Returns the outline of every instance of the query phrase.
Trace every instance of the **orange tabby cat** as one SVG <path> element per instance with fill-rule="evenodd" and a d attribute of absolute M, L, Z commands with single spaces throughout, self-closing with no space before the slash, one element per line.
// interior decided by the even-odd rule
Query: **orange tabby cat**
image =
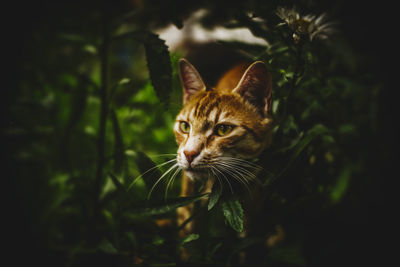
<path fill-rule="evenodd" d="M 255 175 L 245 167 L 252 165 L 248 160 L 256 158 L 271 142 L 272 136 L 271 93 L 271 79 L 264 62 L 258 61 L 252 64 L 242 63 L 237 65 L 223 75 L 214 89 L 206 86 L 197 70 L 186 59 L 181 59 L 179 63 L 181 81 L 183 86 L 183 108 L 177 116 L 174 128 L 175 137 L 178 144 L 177 159 L 179 165 L 184 171 L 181 193 L 182 196 L 189 196 L 194 194 L 194 180 L 207 180 L 206 185 L 203 191 L 210 193 L 214 179 L 229 179 L 225 182 L 230 185 L 233 180 L 240 180 L 243 184 L 253 179 Z M 178 208 L 178 224 L 180 225 L 189 218 L 193 210 L 193 205 Z M 184 235 L 192 231 L 194 222 L 189 222 L 182 230 L 180 234 Z"/>

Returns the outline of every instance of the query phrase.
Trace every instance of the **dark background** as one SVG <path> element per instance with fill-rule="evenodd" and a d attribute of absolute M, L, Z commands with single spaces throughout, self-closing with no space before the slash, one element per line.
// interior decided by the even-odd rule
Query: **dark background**
<path fill-rule="evenodd" d="M 305 251 L 309 258 L 307 266 L 334 266 L 350 264 L 357 267 L 371 262 L 381 266 L 390 259 L 392 244 L 396 239 L 391 237 L 396 229 L 390 216 L 396 212 L 391 209 L 389 203 L 395 203 L 389 197 L 396 196 L 387 190 L 392 187 L 392 182 L 397 179 L 397 118 L 397 48 L 395 44 L 395 38 L 398 33 L 394 8 L 385 2 L 343 1 L 301 1 L 297 6 L 317 13 L 326 11 L 339 22 L 339 30 L 351 48 L 354 64 L 356 69 L 353 73 L 358 81 L 364 79 L 363 84 L 379 84 L 382 89 L 375 95 L 377 103 L 377 132 L 373 134 L 358 131 L 352 147 L 347 148 L 351 158 L 359 155 L 353 151 L 361 147 L 366 167 L 362 170 L 357 181 L 346 199 L 337 206 L 324 210 L 317 214 L 309 242 L 319 244 L 307 247 L 312 251 Z M 17 98 L 21 96 L 20 83 L 26 76 L 22 67 L 26 61 L 30 61 L 34 57 L 38 63 L 42 53 L 46 53 L 46 49 L 38 49 L 33 41 L 35 34 L 43 35 L 51 43 L 55 33 L 61 31 L 75 31 L 82 20 L 86 26 L 89 18 L 99 15 L 92 11 L 99 9 L 97 1 L 66 2 L 42 1 L 20 1 L 13 3 L 8 3 L 2 9 L 2 26 L 3 62 L 3 74 L 4 80 L 1 100 L 2 128 L 11 127 L 14 122 L 10 111 Z M 44 264 L 48 262 L 54 266 L 56 255 L 50 253 L 45 239 L 41 239 L 42 233 L 32 226 L 32 216 L 29 204 L 30 195 L 21 189 L 25 179 L 37 179 L 41 172 L 26 173 L 21 169 L 23 165 L 10 155 L 21 149 L 21 140 L 7 134 L 2 140 L 3 168 L 2 174 L 3 204 L 2 227 L 5 235 L 3 251 L 10 259 L 12 266 L 21 266 L 27 264 Z M 176 9 L 148 9 L 161 14 L 154 15 L 163 23 L 170 21 L 198 5 L 213 6 L 206 0 L 205 3 L 172 5 Z M 117 1 L 109 4 L 112 15 L 124 13 L 129 10 L 129 1 Z M 331 257 L 329 245 L 336 242 L 331 240 L 341 240 L 336 257 Z M 233 9 L 236 3 L 225 3 L 220 6 L 229 6 Z M 152 0 L 150 6 L 164 5 Z M 88 35 L 95 34 L 92 29 L 87 29 Z M 23 116 L 28 120 L 31 115 L 28 113 Z M 325 260 L 312 260 L 320 257 Z M 286 1 L 283 5 L 292 3 Z M 47 193 L 43 191 L 38 195 Z"/>

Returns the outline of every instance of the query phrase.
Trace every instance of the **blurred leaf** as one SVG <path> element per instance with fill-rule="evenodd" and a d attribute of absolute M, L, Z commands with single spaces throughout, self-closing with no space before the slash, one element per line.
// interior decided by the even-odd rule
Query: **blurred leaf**
<path fill-rule="evenodd" d="M 129 78 L 123 78 L 117 83 L 120 85 L 122 85 L 127 84 L 131 82 L 131 79 Z"/>
<path fill-rule="evenodd" d="M 97 249 L 106 253 L 111 254 L 117 254 L 118 252 L 118 251 L 109 241 L 104 239 L 104 241 L 103 239 L 99 245 L 98 245 Z"/>
<path fill-rule="evenodd" d="M 152 244 L 156 246 L 162 245 L 165 241 L 165 239 L 159 236 L 157 236 L 152 240 Z"/>
<path fill-rule="evenodd" d="M 190 234 L 186 236 L 182 239 L 177 247 L 177 249 L 181 248 L 184 245 L 189 242 L 199 239 L 199 234 L 191 233 L 193 234 Z"/>
<path fill-rule="evenodd" d="M 299 140 L 297 144 L 294 146 L 293 151 L 286 165 L 277 175 L 269 176 L 264 183 L 264 187 L 270 184 L 286 172 L 299 156 L 304 149 L 316 138 L 322 135 L 327 134 L 331 131 L 330 130 L 324 126 L 320 124 L 316 124 L 318 125 L 315 125 L 305 134 L 303 138 Z"/>
<path fill-rule="evenodd" d="M 278 99 L 274 100 L 273 101 L 272 108 L 272 112 L 275 114 L 278 110 L 278 108 L 280 100 Z"/>
<path fill-rule="evenodd" d="M 342 126 L 341 124 L 338 130 L 338 131 L 340 134 L 349 135 L 355 135 L 357 132 L 356 126 L 352 124 L 343 124 Z"/>
<path fill-rule="evenodd" d="M 291 130 L 298 131 L 298 125 L 297 125 L 293 116 L 294 115 L 289 115 L 286 119 L 282 124 L 281 126 L 284 134 L 288 134 Z"/>
<path fill-rule="evenodd" d="M 291 159 L 293 159 L 297 158 L 304 149 L 304 148 L 308 146 L 309 143 L 317 137 L 328 133 L 330 132 L 328 128 L 327 129 L 324 125 L 318 124 L 314 126 L 308 131 L 303 139 L 299 141 L 299 142 L 295 148 L 292 156 Z"/>
<path fill-rule="evenodd" d="M 118 120 L 118 119 L 114 110 L 115 109 L 111 109 L 110 112 L 110 117 L 112 122 L 114 138 L 114 165 L 113 169 L 115 173 L 121 173 L 125 159 L 125 155 L 124 151 L 125 151 L 123 142 L 123 138 Z"/>
<path fill-rule="evenodd" d="M 222 188 L 219 183 L 217 183 L 215 182 L 213 186 L 212 190 L 210 194 L 208 205 L 208 209 L 209 211 L 215 206 L 218 201 L 220 197 L 222 192 Z"/>
<path fill-rule="evenodd" d="M 331 192 L 331 198 L 332 202 L 337 203 L 341 200 L 343 196 L 346 192 L 348 188 L 350 177 L 351 179 L 351 170 L 349 166 L 347 166 L 340 174 Z"/>
<path fill-rule="evenodd" d="M 113 101 L 115 95 L 118 89 L 123 86 L 130 83 L 131 81 L 131 79 L 126 77 L 120 80 L 115 84 L 111 87 L 109 97 L 109 103 L 110 105 Z"/>
<path fill-rule="evenodd" d="M 98 52 L 97 48 L 93 45 L 89 44 L 87 44 L 83 46 L 83 50 L 89 53 L 90 54 L 96 55 Z"/>
<path fill-rule="evenodd" d="M 222 203 L 222 207 L 223 213 L 229 224 L 234 230 L 238 232 L 242 232 L 243 230 L 243 224 L 244 214 L 243 209 L 239 201 L 234 199 L 230 199 Z"/>
<path fill-rule="evenodd" d="M 147 216 L 158 215 L 168 213 L 173 211 L 179 207 L 185 206 L 192 203 L 204 198 L 208 195 L 208 193 L 206 194 L 198 195 L 190 197 L 180 197 L 172 199 L 167 200 L 162 203 L 152 203 L 151 207 L 135 209 L 130 212 L 133 213 L 137 214 L 141 216 Z"/>
<path fill-rule="evenodd" d="M 69 131 L 73 128 L 82 116 L 84 112 L 86 106 L 88 94 L 88 91 L 89 83 L 86 77 L 82 76 L 81 75 L 82 80 L 80 85 L 74 91 L 73 98 L 72 96 L 71 103 L 71 109 L 66 128 L 68 132 Z"/>
<path fill-rule="evenodd" d="M 116 187 L 119 192 L 120 190 L 120 193 L 125 193 L 127 192 L 124 186 L 123 187 L 123 183 L 122 185 L 119 180 L 114 174 L 110 172 L 109 174 L 113 183 Z"/>

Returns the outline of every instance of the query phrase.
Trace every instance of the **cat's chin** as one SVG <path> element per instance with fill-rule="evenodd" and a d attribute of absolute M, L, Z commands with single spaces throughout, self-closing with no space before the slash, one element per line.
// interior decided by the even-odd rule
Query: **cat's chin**
<path fill-rule="evenodd" d="M 208 178 L 209 175 L 206 169 L 202 168 L 189 168 L 184 170 L 186 175 L 190 178 L 194 180 L 195 179 L 201 179 Z"/>

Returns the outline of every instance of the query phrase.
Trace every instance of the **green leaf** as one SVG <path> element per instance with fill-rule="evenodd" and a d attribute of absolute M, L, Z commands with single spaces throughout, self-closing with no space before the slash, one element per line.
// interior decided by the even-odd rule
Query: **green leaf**
<path fill-rule="evenodd" d="M 178 249 L 182 247 L 185 244 L 192 241 L 199 239 L 199 234 L 198 234 L 193 233 L 189 235 L 184 237 L 181 241 L 177 247 Z"/>
<path fill-rule="evenodd" d="M 328 133 L 330 132 L 328 128 L 320 124 L 317 124 L 310 129 L 302 140 L 301 139 L 295 149 L 294 154 L 293 152 L 292 158 L 297 158 L 302 151 L 303 151 L 305 147 L 307 147 L 309 143 L 317 137 Z"/>
<path fill-rule="evenodd" d="M 209 194 L 207 192 L 206 194 L 198 195 L 190 197 L 180 197 L 172 199 L 165 201 L 162 203 L 154 203 L 149 207 L 143 208 L 139 208 L 134 210 L 133 209 L 131 213 L 137 214 L 141 216 L 147 216 L 158 215 L 168 213 L 174 211 L 179 207 L 185 206 L 192 203 L 204 198 Z"/>
<path fill-rule="evenodd" d="M 138 30 L 128 32 L 119 34 L 114 38 L 121 38 L 130 37 L 143 44 L 145 49 L 146 58 L 150 76 L 151 82 L 159 100 L 164 104 L 168 104 L 169 96 L 172 90 L 172 69 L 169 51 L 168 50 L 168 46 L 166 45 L 164 40 L 160 39 L 158 35 L 155 34 L 148 31 Z"/>
<path fill-rule="evenodd" d="M 104 240 L 100 241 L 102 242 L 97 246 L 97 249 L 106 253 L 111 254 L 117 254 L 118 252 L 118 251 L 109 241 L 104 239 Z"/>
<path fill-rule="evenodd" d="M 73 89 L 73 93 L 71 101 L 70 113 L 66 127 L 66 132 L 71 132 L 72 130 L 82 117 L 86 108 L 87 100 L 89 94 L 88 92 L 89 82 L 87 78 L 83 76 L 81 76 L 81 83 L 77 85 L 74 85 L 77 87 Z M 71 76 L 74 78 L 76 77 Z"/>
<path fill-rule="evenodd" d="M 244 214 L 243 209 L 239 201 L 237 200 L 231 199 L 222 203 L 223 214 L 230 225 L 234 230 L 238 232 L 242 232 L 243 230 L 243 224 Z"/>
<path fill-rule="evenodd" d="M 347 191 L 349 184 L 349 183 L 351 176 L 351 169 L 348 165 L 340 174 L 335 185 L 334 186 L 330 195 L 333 203 L 339 203 L 342 198 Z"/>
<path fill-rule="evenodd" d="M 122 193 L 126 193 L 125 187 L 121 184 L 119 180 L 114 174 L 110 172 L 109 174 L 113 183 L 116 187 L 118 191 Z"/>
<path fill-rule="evenodd" d="M 208 209 L 209 211 L 215 206 L 218 201 L 220 197 L 222 192 L 222 188 L 220 184 L 218 183 L 214 183 L 209 199 L 208 205 Z"/>
<path fill-rule="evenodd" d="M 127 84 L 131 82 L 131 79 L 129 78 L 122 78 L 118 83 L 118 85 L 123 85 Z"/>
<path fill-rule="evenodd" d="M 146 37 L 144 41 L 147 63 L 152 84 L 157 95 L 160 101 L 166 105 L 169 101 L 169 96 L 172 90 L 172 70 L 169 52 L 164 40 L 160 39 L 156 34 L 151 33 L 147 33 Z"/>
<path fill-rule="evenodd" d="M 291 166 L 300 155 L 301 153 L 315 138 L 328 134 L 330 131 L 328 128 L 320 124 L 318 124 L 314 126 L 308 131 L 307 132 L 303 138 L 299 140 L 297 144 L 294 146 L 292 154 L 289 159 L 287 164 L 286 165 L 278 174 L 268 177 L 264 183 L 264 186 L 270 185 L 273 182 L 279 177 L 285 173 Z"/>

